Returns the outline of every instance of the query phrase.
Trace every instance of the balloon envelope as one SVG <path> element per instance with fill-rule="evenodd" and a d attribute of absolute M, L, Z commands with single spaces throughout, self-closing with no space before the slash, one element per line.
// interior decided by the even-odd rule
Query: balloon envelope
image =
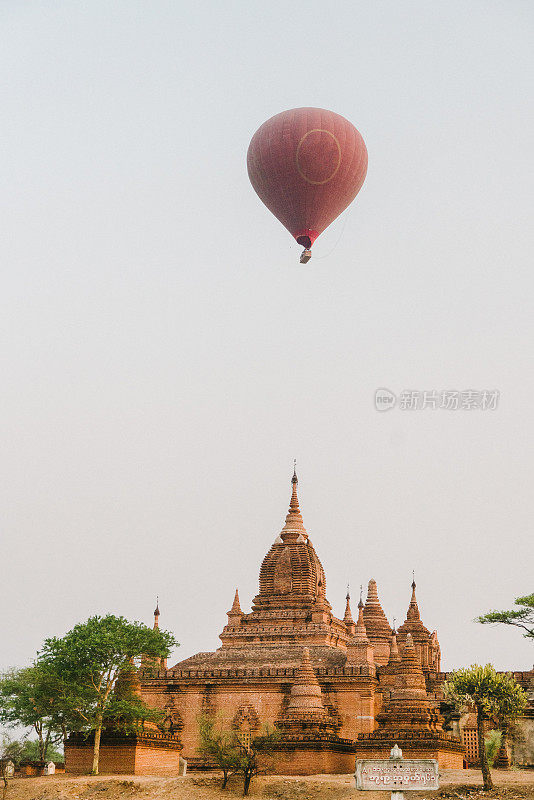
<path fill-rule="evenodd" d="M 255 191 L 266 206 L 292 234 L 299 244 L 309 249 L 317 237 L 355 198 L 363 183 L 367 169 L 367 151 L 362 137 L 355 127 L 343 117 L 331 111 L 315 108 L 298 108 L 280 113 L 266 121 L 255 133 L 248 148 L 247 163 L 249 177 Z"/>

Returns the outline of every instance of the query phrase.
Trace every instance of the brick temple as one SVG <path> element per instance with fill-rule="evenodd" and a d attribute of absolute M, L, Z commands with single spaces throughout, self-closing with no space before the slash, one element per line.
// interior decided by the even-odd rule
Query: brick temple
<path fill-rule="evenodd" d="M 430 632 L 421 621 L 414 580 L 405 623 L 395 632 L 381 607 L 376 582 L 370 579 L 365 604 L 360 596 L 356 622 L 352 614 L 348 592 L 343 620 L 335 617 L 327 597 L 325 573 L 305 527 L 297 496 L 298 478 L 294 472 L 290 504 L 284 526 L 267 553 L 260 568 L 259 591 L 248 614 L 242 611 L 237 590 L 221 635 L 221 647 L 214 652 L 199 653 L 171 667 L 146 665 L 141 672 L 141 693 L 146 703 L 165 710 L 164 734 L 180 742 L 182 756 L 193 766 L 200 766 L 198 720 L 201 714 L 214 714 L 245 743 L 263 729 L 276 727 L 281 734 L 271 765 L 272 771 L 288 774 L 304 774 L 353 771 L 355 757 L 382 757 L 398 741 L 405 756 L 436 758 L 442 767 L 462 768 L 465 751 L 457 732 L 444 731 L 440 712 L 440 647 L 436 631 Z M 159 623 L 159 607 L 155 610 L 155 626 Z"/>

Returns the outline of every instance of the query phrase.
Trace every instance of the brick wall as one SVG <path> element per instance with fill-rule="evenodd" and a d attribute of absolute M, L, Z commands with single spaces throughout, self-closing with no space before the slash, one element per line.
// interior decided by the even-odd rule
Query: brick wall
<path fill-rule="evenodd" d="M 103 774 L 135 774 L 135 745 L 117 746 L 110 746 L 102 745 L 100 749 L 99 764 L 99 771 Z M 66 772 L 76 774 L 87 774 L 91 772 L 93 760 L 93 747 L 91 743 L 84 745 L 73 745 L 66 742 L 65 747 L 65 766 Z"/>
<path fill-rule="evenodd" d="M 171 777 L 179 775 L 179 767 L 180 751 L 156 747 L 152 747 L 142 744 L 138 744 L 135 749 L 135 775 L 154 775 Z"/>
<path fill-rule="evenodd" d="M 198 717 L 203 713 L 214 713 L 224 728 L 231 728 L 234 718 L 241 708 L 252 706 L 259 720 L 260 729 L 266 725 L 273 727 L 281 712 L 284 695 L 279 686 L 250 687 L 244 686 L 218 687 L 206 690 L 198 687 L 189 687 L 173 695 L 175 706 L 181 717 L 184 725 L 180 738 L 183 746 L 182 757 L 191 760 L 198 756 L 199 735 L 198 728 Z M 143 698 L 148 705 L 161 708 L 169 699 L 169 694 L 144 691 Z"/>
<path fill-rule="evenodd" d="M 223 726 L 229 728 L 240 709 L 251 705 L 259 720 L 260 728 L 267 726 L 274 727 L 274 722 L 280 718 L 284 700 L 289 692 L 290 684 L 270 683 L 264 679 L 263 683 L 233 684 L 228 686 L 214 685 L 210 687 L 195 685 L 177 685 L 176 691 L 169 692 L 155 687 L 146 687 L 143 691 L 143 699 L 150 706 L 162 709 L 171 697 L 183 723 L 180 739 L 183 745 L 182 756 L 190 761 L 198 758 L 199 735 L 198 730 L 198 716 L 208 712 L 215 714 Z M 332 702 L 339 714 L 342 725 L 339 733 L 340 737 L 355 739 L 358 733 L 368 733 L 376 727 L 374 718 L 381 705 L 381 695 L 374 695 L 370 688 L 361 689 L 346 684 L 341 686 L 332 685 L 328 692 L 328 684 L 322 683 L 323 700 Z"/>
<path fill-rule="evenodd" d="M 367 696 L 359 694 L 352 689 L 339 688 L 333 694 L 333 698 L 342 724 L 338 734 L 343 738 L 355 739 L 359 733 L 368 733 L 373 731 L 375 727 L 375 699 L 369 691 Z"/>
<path fill-rule="evenodd" d="M 110 745 L 102 744 L 100 748 L 99 765 L 99 774 L 157 775 L 174 777 L 179 775 L 179 766 L 180 750 L 140 743 L 134 743 L 126 745 Z M 65 757 L 66 771 L 73 774 L 89 774 L 92 768 L 93 756 L 93 744 L 81 745 L 72 745 L 67 742 L 65 746 Z"/>
<path fill-rule="evenodd" d="M 259 759 L 260 770 L 271 774 L 292 775 L 343 774 L 354 772 L 355 768 L 355 757 L 353 753 L 337 752 L 326 749 L 297 749 L 291 750 L 285 750 L 277 751 L 270 756 Z"/>

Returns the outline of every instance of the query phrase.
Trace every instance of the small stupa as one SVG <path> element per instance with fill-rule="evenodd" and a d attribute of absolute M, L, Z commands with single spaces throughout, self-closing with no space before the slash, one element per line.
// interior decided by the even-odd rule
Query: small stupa
<path fill-rule="evenodd" d="M 338 717 L 325 707 L 322 691 L 310 659 L 310 651 L 306 646 L 302 652 L 302 658 L 291 687 L 288 706 L 275 724 L 281 735 L 280 743 L 275 746 L 277 753 L 277 767 L 283 764 L 284 774 L 315 774 L 319 768 L 332 772 L 343 772 L 353 760 L 354 749 L 350 741 L 342 739 L 337 735 L 341 724 Z M 309 764 L 308 772 L 302 772 L 302 764 Z"/>

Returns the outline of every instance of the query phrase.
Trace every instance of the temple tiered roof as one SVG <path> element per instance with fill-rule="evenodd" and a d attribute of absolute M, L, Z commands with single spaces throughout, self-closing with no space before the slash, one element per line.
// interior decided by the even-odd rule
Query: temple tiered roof
<path fill-rule="evenodd" d="M 292 478 L 292 492 L 289 508 L 283 529 L 264 558 L 260 571 L 260 592 L 254 600 L 254 609 L 280 609 L 310 607 L 314 605 L 328 611 L 332 608 L 326 599 L 326 585 L 324 571 L 306 531 L 300 509 L 297 492 L 298 479 L 295 471 Z"/>

